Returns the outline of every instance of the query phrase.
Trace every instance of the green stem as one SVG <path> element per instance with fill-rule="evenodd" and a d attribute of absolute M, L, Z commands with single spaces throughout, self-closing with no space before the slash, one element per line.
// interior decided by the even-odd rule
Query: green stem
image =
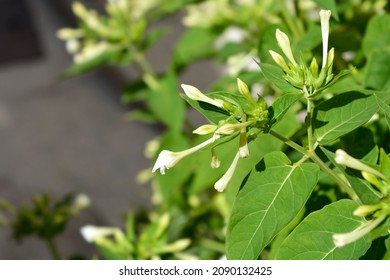
<path fill-rule="evenodd" d="M 142 78 L 143 80 L 150 89 L 154 90 L 158 90 L 160 84 L 154 70 L 147 60 L 146 59 L 144 54 L 136 50 L 132 50 L 135 55 L 134 54 L 134 59 L 140 69 L 142 73 Z"/>
<path fill-rule="evenodd" d="M 320 168 L 332 178 L 333 178 L 338 185 L 356 202 L 360 204 L 362 204 L 361 200 L 360 199 L 355 192 L 350 186 L 350 185 L 343 180 L 331 169 L 314 153 L 312 153 L 309 157 L 317 164 L 321 167 Z"/>
<path fill-rule="evenodd" d="M 309 98 L 307 98 L 307 119 L 306 117 L 307 124 L 307 128 L 308 144 L 309 152 L 314 152 L 315 147 L 314 149 L 313 134 L 312 117 L 314 106 L 313 101 Z"/>
<path fill-rule="evenodd" d="M 289 139 L 288 139 L 276 132 L 272 130 L 270 130 L 269 133 L 286 144 L 287 145 L 300 152 L 304 155 L 307 155 L 307 152 L 305 148 L 299 145 L 293 141 Z"/>
<path fill-rule="evenodd" d="M 60 255 L 57 247 L 53 238 L 51 238 L 46 240 L 52 257 L 55 260 L 61 260 L 61 256 Z"/>

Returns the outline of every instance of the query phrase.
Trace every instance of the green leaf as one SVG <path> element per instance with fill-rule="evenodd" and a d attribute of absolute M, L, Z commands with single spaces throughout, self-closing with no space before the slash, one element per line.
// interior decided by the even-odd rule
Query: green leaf
<path fill-rule="evenodd" d="M 390 17 L 389 13 L 384 15 L 377 15 L 371 18 L 367 26 L 366 32 L 362 44 L 362 48 L 366 56 L 369 57 L 371 53 L 378 51 L 383 51 L 389 48 L 390 44 L 390 36 L 383 36 L 390 33 Z"/>
<path fill-rule="evenodd" d="M 390 60 L 390 50 L 377 50 L 370 53 L 370 56 L 368 58 L 366 67 L 364 71 L 364 83 L 365 87 L 369 88 L 378 89 L 385 89 L 390 87 L 390 66 L 389 68 Z M 381 37 L 386 37 L 385 35 Z M 390 48 L 390 45 L 387 47 Z"/>
<path fill-rule="evenodd" d="M 169 128 L 178 132 L 181 132 L 185 118 L 185 105 L 180 96 L 178 92 L 176 76 L 173 72 L 169 72 L 159 81 L 158 88 L 150 90 L 147 96 L 147 101 L 149 109 L 153 112 L 155 116 L 165 124 Z"/>
<path fill-rule="evenodd" d="M 330 10 L 332 14 L 332 18 L 333 16 L 338 22 L 339 20 L 337 9 L 337 6 L 335 0 L 314 0 L 318 5 L 324 9 Z"/>
<path fill-rule="evenodd" d="M 338 95 L 320 104 L 315 108 L 314 113 L 315 120 L 314 123 L 314 133 L 317 139 L 320 144 L 326 144 L 336 140 L 340 137 L 346 134 L 367 122 L 378 110 L 378 106 L 376 101 L 376 97 L 372 94 L 368 95 L 354 91 Z"/>
<path fill-rule="evenodd" d="M 366 236 L 353 243 L 340 248 L 335 246 L 332 237 L 336 233 L 346 233 L 352 231 L 364 223 L 364 218 L 353 216 L 353 211 L 359 206 L 355 201 L 344 199 L 328 205 L 318 211 L 312 213 L 305 218 L 293 231 L 286 239 L 281 246 L 276 259 L 325 260 L 344 260 L 357 259 L 363 255 L 369 248 L 371 243 Z"/>
<path fill-rule="evenodd" d="M 188 64 L 197 60 L 206 58 L 214 52 L 214 48 L 213 46 L 216 35 L 212 33 L 206 28 L 189 28 L 180 39 L 176 45 L 173 56 L 174 64 L 179 68 L 186 66 Z"/>
<path fill-rule="evenodd" d="M 277 66 L 259 62 L 261 63 L 258 63 L 260 67 L 262 72 L 266 78 L 268 80 L 273 84 L 280 89 L 285 93 L 299 94 L 303 93 L 298 89 L 294 87 L 286 81 L 283 77 L 285 75 L 283 71 Z"/>
<path fill-rule="evenodd" d="M 244 185 L 242 189 L 238 194 L 232 210 L 227 233 L 227 257 L 230 259 L 257 259 L 261 252 L 282 229 L 292 221 L 302 208 L 316 184 L 318 179 L 319 168 L 315 164 L 309 163 L 299 163 L 292 165 L 286 155 L 281 152 L 274 152 L 264 156 L 265 167 L 264 171 L 253 171 Z"/>
<path fill-rule="evenodd" d="M 383 100 L 379 98 L 375 95 L 377 104 L 380 109 L 384 114 L 386 119 L 387 124 L 390 130 L 390 106 L 386 104 Z"/>
<path fill-rule="evenodd" d="M 272 122 L 275 123 L 279 121 L 285 114 L 292 105 L 300 99 L 303 95 L 304 94 L 285 94 L 283 95 L 277 99 L 275 101 L 270 108 L 271 113 L 272 117 Z"/>

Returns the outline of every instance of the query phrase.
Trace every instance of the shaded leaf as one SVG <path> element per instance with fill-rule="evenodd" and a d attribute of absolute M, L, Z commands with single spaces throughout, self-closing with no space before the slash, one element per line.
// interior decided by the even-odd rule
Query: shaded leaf
<path fill-rule="evenodd" d="M 280 152 L 274 152 L 265 156 L 264 162 L 265 166 L 265 170 L 260 172 L 255 170 L 251 174 L 236 198 L 228 226 L 227 239 L 227 257 L 230 259 L 257 259 L 261 252 L 282 229 L 291 222 L 303 207 L 317 182 L 319 169 L 315 164 L 309 163 L 300 163 L 292 165 L 287 156 Z"/>
<path fill-rule="evenodd" d="M 343 233 L 352 231 L 364 223 L 363 218 L 354 216 L 353 211 L 359 206 L 355 201 L 345 199 L 333 203 L 326 206 L 322 209 L 312 213 L 303 220 L 284 241 L 280 248 L 276 258 L 280 259 L 321 260 L 340 260 L 359 259 L 370 247 L 371 243 L 366 236 L 355 242 L 340 248 L 336 247 L 332 238 L 333 234 L 338 233 Z"/>

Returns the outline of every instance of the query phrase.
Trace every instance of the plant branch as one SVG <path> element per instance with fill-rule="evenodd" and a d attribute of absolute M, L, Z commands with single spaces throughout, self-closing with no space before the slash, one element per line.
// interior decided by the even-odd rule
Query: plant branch
<path fill-rule="evenodd" d="M 48 245 L 51 255 L 54 260 L 61 260 L 61 256 L 60 255 L 57 247 L 53 238 L 49 238 L 51 239 L 47 239 L 46 241 Z"/>
<path fill-rule="evenodd" d="M 278 139 L 282 141 L 287 145 L 291 147 L 297 151 L 302 153 L 306 158 L 301 159 L 304 160 L 309 158 L 315 163 L 326 173 L 332 178 L 333 178 L 338 185 L 355 201 L 360 204 L 363 204 L 353 189 L 344 181 L 331 169 L 321 160 L 313 150 L 307 150 L 303 147 L 291 140 L 286 138 L 278 133 L 270 129 L 269 133 Z"/>

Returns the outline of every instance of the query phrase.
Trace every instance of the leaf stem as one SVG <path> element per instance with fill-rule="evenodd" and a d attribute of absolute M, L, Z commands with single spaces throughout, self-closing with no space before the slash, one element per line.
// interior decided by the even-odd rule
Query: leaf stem
<path fill-rule="evenodd" d="M 286 144 L 287 145 L 300 152 L 304 155 L 307 155 L 307 153 L 306 149 L 298 144 L 291 140 L 286 138 L 278 133 L 272 130 L 270 130 L 269 133 Z"/>
<path fill-rule="evenodd" d="M 50 238 L 45 241 L 47 242 L 52 258 L 55 260 L 61 260 L 61 256 L 60 255 L 56 244 L 53 238 Z"/>
<path fill-rule="evenodd" d="M 337 183 L 356 203 L 363 204 L 359 198 L 353 189 L 344 181 L 331 169 L 318 157 L 314 150 L 307 150 L 303 147 L 291 140 L 286 138 L 278 133 L 270 129 L 269 133 L 278 139 L 282 141 L 287 145 L 291 147 L 297 151 L 303 154 L 305 157 L 300 160 L 305 160 L 309 158 L 315 163 Z"/>
<path fill-rule="evenodd" d="M 314 103 L 313 102 L 310 98 L 306 98 L 307 102 L 307 118 L 306 116 L 307 128 L 308 146 L 309 152 L 314 152 L 313 134 L 312 116 L 314 107 Z M 307 90 L 305 86 L 304 88 L 305 94 L 306 95 Z"/>

